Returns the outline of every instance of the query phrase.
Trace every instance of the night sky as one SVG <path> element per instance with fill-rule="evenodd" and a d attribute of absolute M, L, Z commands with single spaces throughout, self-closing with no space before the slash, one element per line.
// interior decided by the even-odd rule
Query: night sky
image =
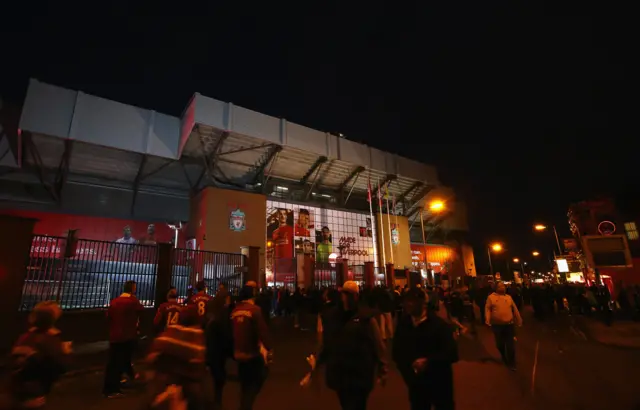
<path fill-rule="evenodd" d="M 195 92 L 325 131 L 344 133 L 347 138 L 438 166 L 441 182 L 453 186 L 468 205 L 472 238 L 478 258 L 484 257 L 483 246 L 493 240 L 505 241 L 511 255 L 525 255 L 533 249 L 551 250 L 555 244 L 551 236 L 534 236 L 530 226 L 537 221 L 557 225 L 561 236 L 567 236 L 566 209 L 571 201 L 637 188 L 630 174 L 639 159 L 630 141 L 637 137 L 637 71 L 630 66 L 637 49 L 631 14 L 611 14 L 600 4 L 597 10 L 581 4 L 579 9 L 563 10 L 511 1 L 413 2 L 323 2 L 309 6 L 306 2 L 286 2 L 286 7 L 273 2 L 208 2 L 204 5 L 170 2 L 166 9 L 161 2 L 137 3 L 113 1 L 76 7 L 57 2 L 18 5 L 24 9 L 3 13 L 0 94 L 7 100 L 22 101 L 28 77 L 178 116 Z M 168 17 L 137 17 L 151 12 Z M 482 271 L 486 262 L 478 259 L 477 266 Z"/>

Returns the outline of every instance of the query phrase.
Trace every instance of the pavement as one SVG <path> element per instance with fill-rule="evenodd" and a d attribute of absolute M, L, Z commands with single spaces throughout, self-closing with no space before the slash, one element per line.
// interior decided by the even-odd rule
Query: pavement
<path fill-rule="evenodd" d="M 640 410 L 640 397 L 637 393 L 634 375 L 640 367 L 640 351 L 611 348 L 591 341 L 578 327 L 571 317 L 561 316 L 545 322 L 535 321 L 528 311 L 524 313 L 525 325 L 518 330 L 517 341 L 518 370 L 512 373 L 500 363 L 490 330 L 479 325 L 477 337 L 462 337 L 458 340 L 461 360 L 454 367 L 457 409 L 494 410 L 519 408 L 525 410 L 600 410 L 606 408 L 621 410 Z M 316 345 L 314 333 L 292 330 L 290 324 L 276 324 L 273 330 L 275 341 L 275 360 L 271 367 L 270 374 L 256 405 L 256 410 L 268 410 L 276 407 L 281 410 L 322 409 L 339 409 L 335 394 L 326 388 L 320 374 L 309 388 L 300 388 L 298 383 L 308 369 L 304 359 Z M 86 410 L 137 410 L 143 402 L 141 391 L 134 390 L 121 399 L 107 400 L 101 397 L 102 372 L 97 367 L 79 377 L 64 378 L 56 387 L 50 399 L 48 409 L 82 408 Z M 398 410 L 409 409 L 405 388 L 397 371 L 391 366 L 387 387 L 379 387 L 372 393 L 368 409 L 373 410 L 393 409 Z M 225 390 L 224 408 L 230 410 L 238 408 L 239 387 L 232 381 Z M 229 371 L 235 372 L 232 362 Z"/>
<path fill-rule="evenodd" d="M 607 346 L 628 349 L 640 349 L 640 322 L 628 320 L 616 320 L 611 326 L 607 326 L 603 321 L 578 316 L 577 321 L 578 327 L 591 339 L 599 343 Z"/>

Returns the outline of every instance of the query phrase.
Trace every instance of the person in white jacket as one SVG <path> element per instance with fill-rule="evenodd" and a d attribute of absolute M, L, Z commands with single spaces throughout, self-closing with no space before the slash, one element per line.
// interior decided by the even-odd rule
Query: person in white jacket
<path fill-rule="evenodd" d="M 522 319 L 516 305 L 511 297 L 506 294 L 506 286 L 502 283 L 498 283 L 495 292 L 488 297 L 485 307 L 485 318 L 486 324 L 492 328 L 495 338 L 496 346 L 500 353 L 503 361 L 511 370 L 515 370 L 516 366 L 515 357 L 515 325 L 522 326 Z"/>

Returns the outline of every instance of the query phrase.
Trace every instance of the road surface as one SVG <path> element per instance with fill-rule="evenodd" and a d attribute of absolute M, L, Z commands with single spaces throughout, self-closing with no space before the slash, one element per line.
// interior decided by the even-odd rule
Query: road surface
<path fill-rule="evenodd" d="M 598 410 L 609 408 L 620 410 L 640 410 L 640 396 L 635 391 L 635 376 L 640 365 L 640 351 L 611 349 L 587 340 L 563 318 L 541 323 L 533 321 L 529 315 L 525 315 L 526 325 L 519 330 L 517 345 L 518 368 L 515 373 L 508 370 L 499 361 L 490 330 L 480 326 L 477 338 L 460 338 L 459 343 L 461 361 L 455 365 L 455 376 L 457 409 L 490 410 L 514 409 L 575 410 Z M 312 351 L 315 335 L 294 330 L 282 325 L 275 329 L 275 360 L 268 379 L 256 405 L 256 410 L 339 409 L 334 393 L 324 387 L 322 377 L 317 377 L 311 387 L 303 389 L 297 384 L 306 371 L 305 357 Z M 122 399 L 104 400 L 100 394 L 102 375 L 96 372 L 80 377 L 65 379 L 57 387 L 49 403 L 52 409 L 81 408 L 85 410 L 137 410 L 142 402 L 140 393 L 135 391 Z M 387 387 L 375 389 L 371 397 L 368 409 L 373 410 L 393 409 L 404 410 L 409 408 L 403 383 L 392 365 Z M 224 409 L 233 410 L 237 408 L 239 391 L 236 383 L 232 382 L 225 392 Z M 535 383 L 532 385 L 535 364 Z M 535 361 L 536 345 L 538 353 Z"/>

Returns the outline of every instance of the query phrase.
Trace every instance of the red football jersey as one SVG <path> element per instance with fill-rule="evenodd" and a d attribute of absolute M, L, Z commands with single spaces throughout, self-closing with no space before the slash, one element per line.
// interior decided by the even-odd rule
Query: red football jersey
<path fill-rule="evenodd" d="M 277 259 L 293 259 L 293 237 L 294 231 L 292 226 L 286 225 L 285 226 L 281 226 L 274 231 L 272 236 L 274 241 L 275 257 Z"/>
<path fill-rule="evenodd" d="M 207 314 L 206 313 L 208 302 L 213 298 L 207 294 L 203 292 L 202 293 L 198 293 L 193 296 L 190 300 L 189 304 L 196 306 L 198 314 L 198 316 L 203 317 Z"/>
<path fill-rule="evenodd" d="M 180 324 L 180 313 L 183 308 L 184 307 L 175 300 L 173 301 L 169 301 L 161 304 L 159 308 L 154 319 L 154 326 L 159 329 L 163 329 L 169 326 L 176 325 Z"/>

